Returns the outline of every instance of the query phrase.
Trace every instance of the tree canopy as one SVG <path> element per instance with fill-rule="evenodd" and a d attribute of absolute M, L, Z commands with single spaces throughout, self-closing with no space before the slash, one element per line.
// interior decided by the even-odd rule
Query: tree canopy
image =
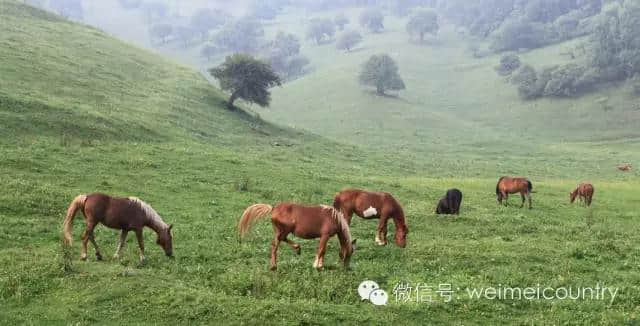
<path fill-rule="evenodd" d="M 405 85 L 399 74 L 397 65 L 393 59 L 387 54 L 381 54 L 377 55 L 373 55 L 364 65 L 359 77 L 359 80 L 362 85 L 371 86 L 375 87 L 377 95 L 384 95 L 386 90 L 400 90 L 405 89 Z"/>
<path fill-rule="evenodd" d="M 236 99 L 242 99 L 248 102 L 257 104 L 262 107 L 268 106 L 270 102 L 270 95 L 269 88 L 277 85 L 281 85 L 281 81 L 278 75 L 272 69 L 270 65 L 251 56 L 244 54 L 236 54 L 226 57 L 224 63 L 208 71 L 219 82 L 221 89 L 231 93 L 228 105 L 231 109 Z"/>
<path fill-rule="evenodd" d="M 307 31 L 307 38 L 314 40 L 318 44 L 326 40 L 330 40 L 335 34 L 335 26 L 333 21 L 327 18 L 313 18 L 309 23 Z"/>
<path fill-rule="evenodd" d="M 411 36 L 418 35 L 421 42 L 424 40 L 424 35 L 428 33 L 435 35 L 439 30 L 438 17 L 437 13 L 433 10 L 429 9 L 423 9 L 414 13 L 410 18 L 406 26 L 406 30 Z"/>
<path fill-rule="evenodd" d="M 356 45 L 362 41 L 362 35 L 358 31 L 353 30 L 347 31 L 340 35 L 336 44 L 336 48 L 340 50 L 344 50 L 349 51 Z"/>

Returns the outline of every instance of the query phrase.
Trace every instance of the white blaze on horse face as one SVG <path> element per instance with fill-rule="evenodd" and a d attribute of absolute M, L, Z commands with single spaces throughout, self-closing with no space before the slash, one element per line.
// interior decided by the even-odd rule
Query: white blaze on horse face
<path fill-rule="evenodd" d="M 360 296 L 362 300 L 368 300 L 371 292 L 377 289 L 379 289 L 379 285 L 376 282 L 367 280 L 365 281 L 361 282 L 358 288 L 358 293 Z"/>
<path fill-rule="evenodd" d="M 364 211 L 363 212 L 364 217 L 369 217 L 374 216 L 378 214 L 377 209 L 371 206 L 369 208 Z"/>
<path fill-rule="evenodd" d="M 388 295 L 385 290 L 379 289 L 375 289 L 377 290 L 372 291 L 369 296 L 369 300 L 375 305 L 386 305 L 388 301 Z"/>

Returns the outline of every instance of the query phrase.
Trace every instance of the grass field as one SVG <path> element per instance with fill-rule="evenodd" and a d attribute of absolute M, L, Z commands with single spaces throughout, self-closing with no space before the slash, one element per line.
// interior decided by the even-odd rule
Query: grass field
<path fill-rule="evenodd" d="M 223 110 L 223 96 L 195 71 L 111 38 L 90 27 L 73 24 L 9 0 L 0 0 L 0 165 L 0 324 L 287 324 L 635 324 L 639 320 L 640 228 L 637 222 L 640 193 L 637 172 L 618 174 L 613 167 L 622 161 L 636 162 L 640 155 L 630 100 L 617 88 L 573 101 L 520 102 L 491 69 L 497 58 L 473 60 L 463 51 L 462 42 L 420 46 L 407 44 L 398 23 L 389 22 L 389 32 L 367 37 L 362 49 L 329 62 L 332 45 L 306 49 L 315 67 L 314 73 L 275 90 L 273 108 L 260 113 L 269 123 L 251 114 Z M 334 193 L 349 186 L 391 192 L 404 205 L 410 230 L 407 248 L 374 245 L 375 222 L 355 218 L 351 230 L 359 245 L 347 272 L 339 265 L 337 240 L 331 239 L 323 272 L 311 269 L 317 241 L 300 240 L 303 255 L 297 256 L 286 246 L 281 246 L 277 273 L 267 270 L 272 229 L 268 222 L 260 223 L 246 240 L 239 240 L 234 226 L 245 207 L 256 202 L 274 203 L 285 200 L 313 204 L 331 204 Z M 112 260 L 118 232 L 100 226 L 95 231 L 106 260 L 98 263 L 91 254 L 87 262 L 80 261 L 79 237 L 85 223 L 76 218 L 72 271 L 66 271 L 60 243 L 60 227 L 65 209 L 75 195 L 94 191 L 137 196 L 150 203 L 174 228 L 174 261 L 165 258 L 151 231 L 145 231 L 147 263 L 139 266 L 135 239 L 130 237 L 121 260 Z M 473 299 L 456 290 L 454 301 L 446 303 L 436 295 L 432 303 L 394 302 L 392 291 L 396 284 L 424 282 L 433 287 L 447 282 L 457 289 L 506 286 L 595 287 L 597 283 L 620 290 L 614 300 L 510 300 Z M 360 61 L 379 50 L 374 44 L 393 40 L 388 49 L 398 48 L 399 55 L 432 60 L 413 69 L 398 58 L 408 89 L 395 98 L 376 98 L 354 84 Z M 502 174 L 529 175 L 534 184 L 533 210 L 519 209 L 513 196 L 510 207 L 496 206 L 494 181 Z M 462 214 L 457 218 L 441 218 L 433 213 L 437 201 L 450 186 L 464 191 Z M 385 308 L 360 301 L 356 288 L 365 279 L 377 281 L 393 298 Z M 585 178 L 596 184 L 594 204 L 590 209 L 568 204 L 568 191 Z M 621 106 L 604 115 L 593 100 L 603 96 Z M 400 47 L 415 47 L 416 52 L 401 51 Z M 457 64 L 443 63 L 445 56 Z M 451 71 L 465 72 L 457 78 Z"/>

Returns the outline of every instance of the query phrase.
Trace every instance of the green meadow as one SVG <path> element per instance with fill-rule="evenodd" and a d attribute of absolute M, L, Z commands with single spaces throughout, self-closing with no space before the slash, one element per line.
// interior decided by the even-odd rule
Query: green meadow
<path fill-rule="evenodd" d="M 273 90 L 271 108 L 251 107 L 231 112 L 224 107 L 225 96 L 194 69 L 113 38 L 91 27 L 70 22 L 12 0 L 0 0 L 0 261 L 0 325 L 177 324 L 455 324 L 635 324 L 640 322 L 640 226 L 637 221 L 640 204 L 639 172 L 619 173 L 616 164 L 640 160 L 639 109 L 621 85 L 612 85 L 598 93 L 570 100 L 520 101 L 514 88 L 494 72 L 499 56 L 474 59 L 466 49 L 467 41 L 449 26 L 422 45 L 409 42 L 400 19 L 390 17 L 383 34 L 364 34 L 364 42 L 350 54 L 336 50 L 334 44 L 302 46 L 313 64 L 313 72 Z M 339 263 L 337 239 L 331 239 L 322 272 L 312 268 L 317 241 L 296 239 L 303 246 L 300 257 L 286 245 L 280 246 L 277 272 L 268 269 L 272 228 L 267 220 L 260 222 L 245 240 L 238 237 L 235 224 L 248 204 L 287 201 L 310 204 L 332 204 L 334 194 L 348 186 L 390 192 L 403 204 L 409 229 L 407 248 L 374 244 L 375 222 L 355 217 L 350 228 L 359 245 L 347 271 Z M 106 260 L 97 262 L 90 245 L 88 261 L 80 261 L 80 235 L 85 227 L 81 213 L 76 217 L 72 252 L 62 251 L 60 232 L 65 210 L 75 195 L 95 191 L 143 198 L 174 228 L 174 260 L 166 259 L 151 230 L 145 230 L 147 263 L 140 265 L 135 237 L 130 235 L 121 259 L 113 260 L 118 232 L 99 225 L 95 236 Z M 494 287 L 597 287 L 618 288 L 615 299 L 545 300 L 470 298 L 464 289 Z M 389 52 L 397 61 L 408 88 L 390 97 L 377 97 L 356 83 L 360 66 L 372 53 Z M 508 208 L 496 205 L 495 184 L 500 175 L 525 175 L 533 181 L 533 210 L 519 209 L 520 196 L 511 196 Z M 431 302 L 395 301 L 394 286 L 404 284 L 451 285 L 454 291 L 450 303 L 434 292 Z M 461 215 L 455 218 L 434 215 L 436 203 L 449 187 L 464 192 Z M 364 280 L 375 280 L 390 296 L 388 306 L 375 306 L 359 298 L 356 287 Z M 568 42 L 522 54 L 523 61 L 539 66 L 560 61 Z M 580 181 L 591 181 L 596 189 L 592 208 L 570 205 L 568 194 Z M 296 12 L 288 12 L 269 26 L 270 33 L 297 23 Z M 390 240 L 395 228 L 389 223 Z"/>

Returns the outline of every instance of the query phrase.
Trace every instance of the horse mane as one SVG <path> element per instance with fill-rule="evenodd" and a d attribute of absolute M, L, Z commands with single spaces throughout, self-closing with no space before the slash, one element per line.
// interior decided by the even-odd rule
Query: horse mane
<path fill-rule="evenodd" d="M 343 213 L 337 209 L 333 207 L 326 205 L 321 205 L 322 209 L 325 210 L 329 211 L 332 217 L 337 223 L 340 228 L 341 228 L 342 232 L 345 236 L 348 243 L 351 243 L 351 237 L 349 225 L 345 218 Z"/>
<path fill-rule="evenodd" d="M 128 199 L 139 207 L 147 218 L 150 224 L 154 226 L 159 229 L 165 229 L 169 227 L 163 220 L 159 214 L 147 203 L 136 197 L 128 197 Z"/>

